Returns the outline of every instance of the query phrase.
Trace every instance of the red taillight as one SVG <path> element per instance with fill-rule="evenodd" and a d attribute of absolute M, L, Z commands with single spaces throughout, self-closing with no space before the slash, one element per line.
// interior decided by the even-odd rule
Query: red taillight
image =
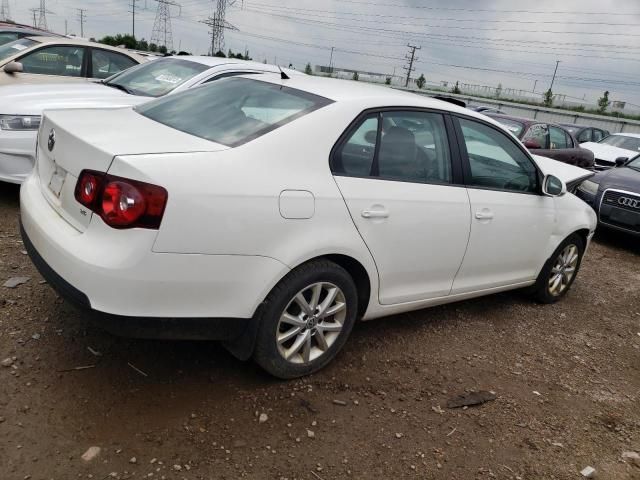
<path fill-rule="evenodd" d="M 158 229 L 162 219 L 168 195 L 165 189 L 155 185 L 88 170 L 83 170 L 80 175 L 75 190 L 75 197 L 77 201 L 99 215 L 107 225 L 116 228 L 130 228 L 137 227 L 141 228 Z"/>

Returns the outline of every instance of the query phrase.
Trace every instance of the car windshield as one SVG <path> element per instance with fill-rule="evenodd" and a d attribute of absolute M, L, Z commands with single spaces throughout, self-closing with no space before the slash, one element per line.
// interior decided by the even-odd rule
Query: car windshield
<path fill-rule="evenodd" d="M 511 133 L 518 138 L 520 137 L 524 129 L 524 124 L 520 122 L 514 120 L 496 117 L 492 117 L 507 129 Z"/>
<path fill-rule="evenodd" d="M 636 151 L 640 151 L 640 138 L 636 137 L 632 137 L 623 135 L 611 135 L 598 142 L 601 144 L 608 145 L 628 150 Z"/>
<path fill-rule="evenodd" d="M 151 61 L 129 69 L 105 81 L 106 85 L 116 87 L 135 95 L 157 97 L 165 95 L 186 81 L 211 67 L 200 63 L 182 59 L 166 58 Z"/>
<path fill-rule="evenodd" d="M 638 155 L 630 161 L 627 165 L 627 166 L 635 169 L 640 170 L 640 155 Z"/>
<path fill-rule="evenodd" d="M 0 46 L 0 62 L 5 60 L 21 52 L 38 43 L 38 42 L 27 38 L 23 38 L 18 40 L 13 41 Z"/>
<path fill-rule="evenodd" d="M 281 126 L 328 104 L 330 100 L 303 91 L 274 84 L 241 77 L 229 77 L 206 85 L 157 100 L 136 108 L 139 113 L 153 120 L 178 130 L 228 146 L 237 146 L 261 136 Z"/>

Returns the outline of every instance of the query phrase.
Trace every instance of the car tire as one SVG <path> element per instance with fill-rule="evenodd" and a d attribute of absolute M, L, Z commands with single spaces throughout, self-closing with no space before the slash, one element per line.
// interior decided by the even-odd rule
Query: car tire
<path fill-rule="evenodd" d="M 310 374 L 321 369 L 331 361 L 344 345 L 357 318 L 358 298 L 357 289 L 352 278 L 344 268 L 328 260 L 317 260 L 302 265 L 292 271 L 277 284 L 269 294 L 256 315 L 258 329 L 253 357 L 255 362 L 265 370 L 276 377 L 283 379 L 291 379 Z"/>
<path fill-rule="evenodd" d="M 584 252 L 585 246 L 583 238 L 577 234 L 572 234 L 562 242 L 547 261 L 540 272 L 532 291 L 534 299 L 541 303 L 550 304 L 556 302 L 565 296 L 570 289 L 578 273 Z"/>

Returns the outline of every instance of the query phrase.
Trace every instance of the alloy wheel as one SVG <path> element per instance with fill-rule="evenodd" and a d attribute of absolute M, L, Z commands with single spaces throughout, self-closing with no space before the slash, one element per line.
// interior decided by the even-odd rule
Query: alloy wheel
<path fill-rule="evenodd" d="M 341 289 L 332 283 L 324 282 L 317 282 L 306 287 L 297 293 L 290 301 L 282 313 L 276 331 L 276 339 L 278 351 L 286 361 L 296 364 L 306 364 L 322 356 L 340 336 L 347 313 L 347 304 L 344 294 Z"/>
<path fill-rule="evenodd" d="M 568 288 L 575 274 L 579 258 L 579 251 L 577 246 L 573 244 L 569 244 L 559 254 L 551 271 L 548 283 L 548 289 L 550 294 L 557 297 L 563 293 Z"/>

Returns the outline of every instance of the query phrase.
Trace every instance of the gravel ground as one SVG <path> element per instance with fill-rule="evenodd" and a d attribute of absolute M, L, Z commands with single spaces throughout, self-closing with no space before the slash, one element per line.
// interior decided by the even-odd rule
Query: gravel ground
<path fill-rule="evenodd" d="M 554 306 L 536 305 L 518 291 L 359 324 L 342 354 L 323 372 L 297 381 L 281 382 L 269 377 L 252 364 L 239 362 L 214 343 L 142 341 L 115 337 L 87 324 L 82 314 L 63 302 L 41 278 L 26 255 L 18 233 L 18 189 L 0 184 L 0 284 L 12 277 L 29 276 L 29 282 L 12 289 L 0 286 L 0 359 L 12 365 L 0 367 L 0 476 L 1 480 L 94 478 L 237 479 L 437 478 L 442 479 L 577 479 L 585 466 L 592 466 L 600 479 L 640 479 L 640 466 L 622 458 L 623 451 L 640 452 L 640 299 L 637 293 L 640 280 L 640 241 L 605 231 L 596 237 L 573 289 L 564 301 Z M 494 391 L 497 399 L 469 409 L 447 409 L 449 398 L 474 389 Z M 92 460 L 80 458 L 91 447 L 101 448 Z"/>

